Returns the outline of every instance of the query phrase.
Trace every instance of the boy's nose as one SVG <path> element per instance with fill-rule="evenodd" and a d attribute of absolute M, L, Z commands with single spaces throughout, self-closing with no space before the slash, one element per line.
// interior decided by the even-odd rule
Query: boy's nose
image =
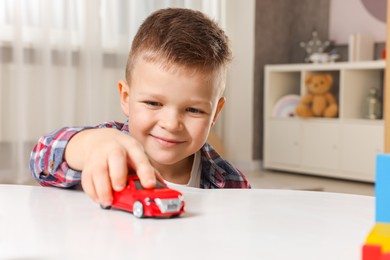
<path fill-rule="evenodd" d="M 180 118 L 180 116 L 177 112 L 171 111 L 166 113 L 165 113 L 161 116 L 159 124 L 161 128 L 162 128 L 168 131 L 177 131 L 182 130 L 183 126 L 182 121 Z"/>

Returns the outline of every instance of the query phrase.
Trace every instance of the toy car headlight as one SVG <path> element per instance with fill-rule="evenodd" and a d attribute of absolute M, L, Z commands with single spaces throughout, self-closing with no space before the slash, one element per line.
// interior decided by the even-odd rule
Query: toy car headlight
<path fill-rule="evenodd" d="M 149 198 L 149 197 L 145 198 L 144 200 L 146 204 L 146 205 L 150 205 L 151 203 L 156 202 L 154 200 Z"/>

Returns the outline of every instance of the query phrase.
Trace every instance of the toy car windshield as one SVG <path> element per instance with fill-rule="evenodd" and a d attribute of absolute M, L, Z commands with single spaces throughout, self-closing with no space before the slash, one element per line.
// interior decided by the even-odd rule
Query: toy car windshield
<path fill-rule="evenodd" d="M 155 185 L 154 189 L 160 189 L 167 188 L 167 186 L 163 183 L 157 179 L 156 181 L 156 185 Z M 145 189 L 141 184 L 140 180 L 134 180 L 134 184 L 135 184 L 137 190 L 143 190 Z"/>

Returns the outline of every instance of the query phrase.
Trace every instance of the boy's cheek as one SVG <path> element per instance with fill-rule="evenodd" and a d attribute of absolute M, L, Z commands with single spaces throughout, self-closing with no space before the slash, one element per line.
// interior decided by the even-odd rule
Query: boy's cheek
<path fill-rule="evenodd" d="M 201 124 L 193 125 L 187 128 L 189 132 L 191 132 L 193 136 L 201 141 L 205 141 L 207 139 L 210 129 L 210 127 L 211 123 L 203 123 L 205 124 Z"/>

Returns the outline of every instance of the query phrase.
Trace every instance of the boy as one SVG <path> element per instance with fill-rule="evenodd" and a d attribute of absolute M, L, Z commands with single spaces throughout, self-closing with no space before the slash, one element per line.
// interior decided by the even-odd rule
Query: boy
<path fill-rule="evenodd" d="M 225 99 L 222 95 L 224 90 L 227 66 L 231 58 L 227 37 L 217 24 L 212 21 L 200 12 L 187 9 L 170 8 L 157 11 L 149 16 L 140 27 L 133 41 L 126 68 L 126 81 L 120 80 L 118 86 L 122 111 L 128 119 L 125 123 L 111 122 L 102 124 L 96 127 L 70 128 L 66 127 L 41 138 L 31 154 L 30 168 L 35 179 L 44 186 L 69 187 L 81 183 L 84 191 L 97 202 L 103 205 L 112 205 L 112 190 L 120 191 L 125 187 L 129 168 L 134 169 L 145 188 L 153 188 L 156 182 L 156 177 L 163 178 L 166 182 L 202 188 L 250 188 L 247 180 L 243 174 L 221 158 L 211 146 L 205 142 L 211 128 L 215 123 L 225 103 Z"/>

